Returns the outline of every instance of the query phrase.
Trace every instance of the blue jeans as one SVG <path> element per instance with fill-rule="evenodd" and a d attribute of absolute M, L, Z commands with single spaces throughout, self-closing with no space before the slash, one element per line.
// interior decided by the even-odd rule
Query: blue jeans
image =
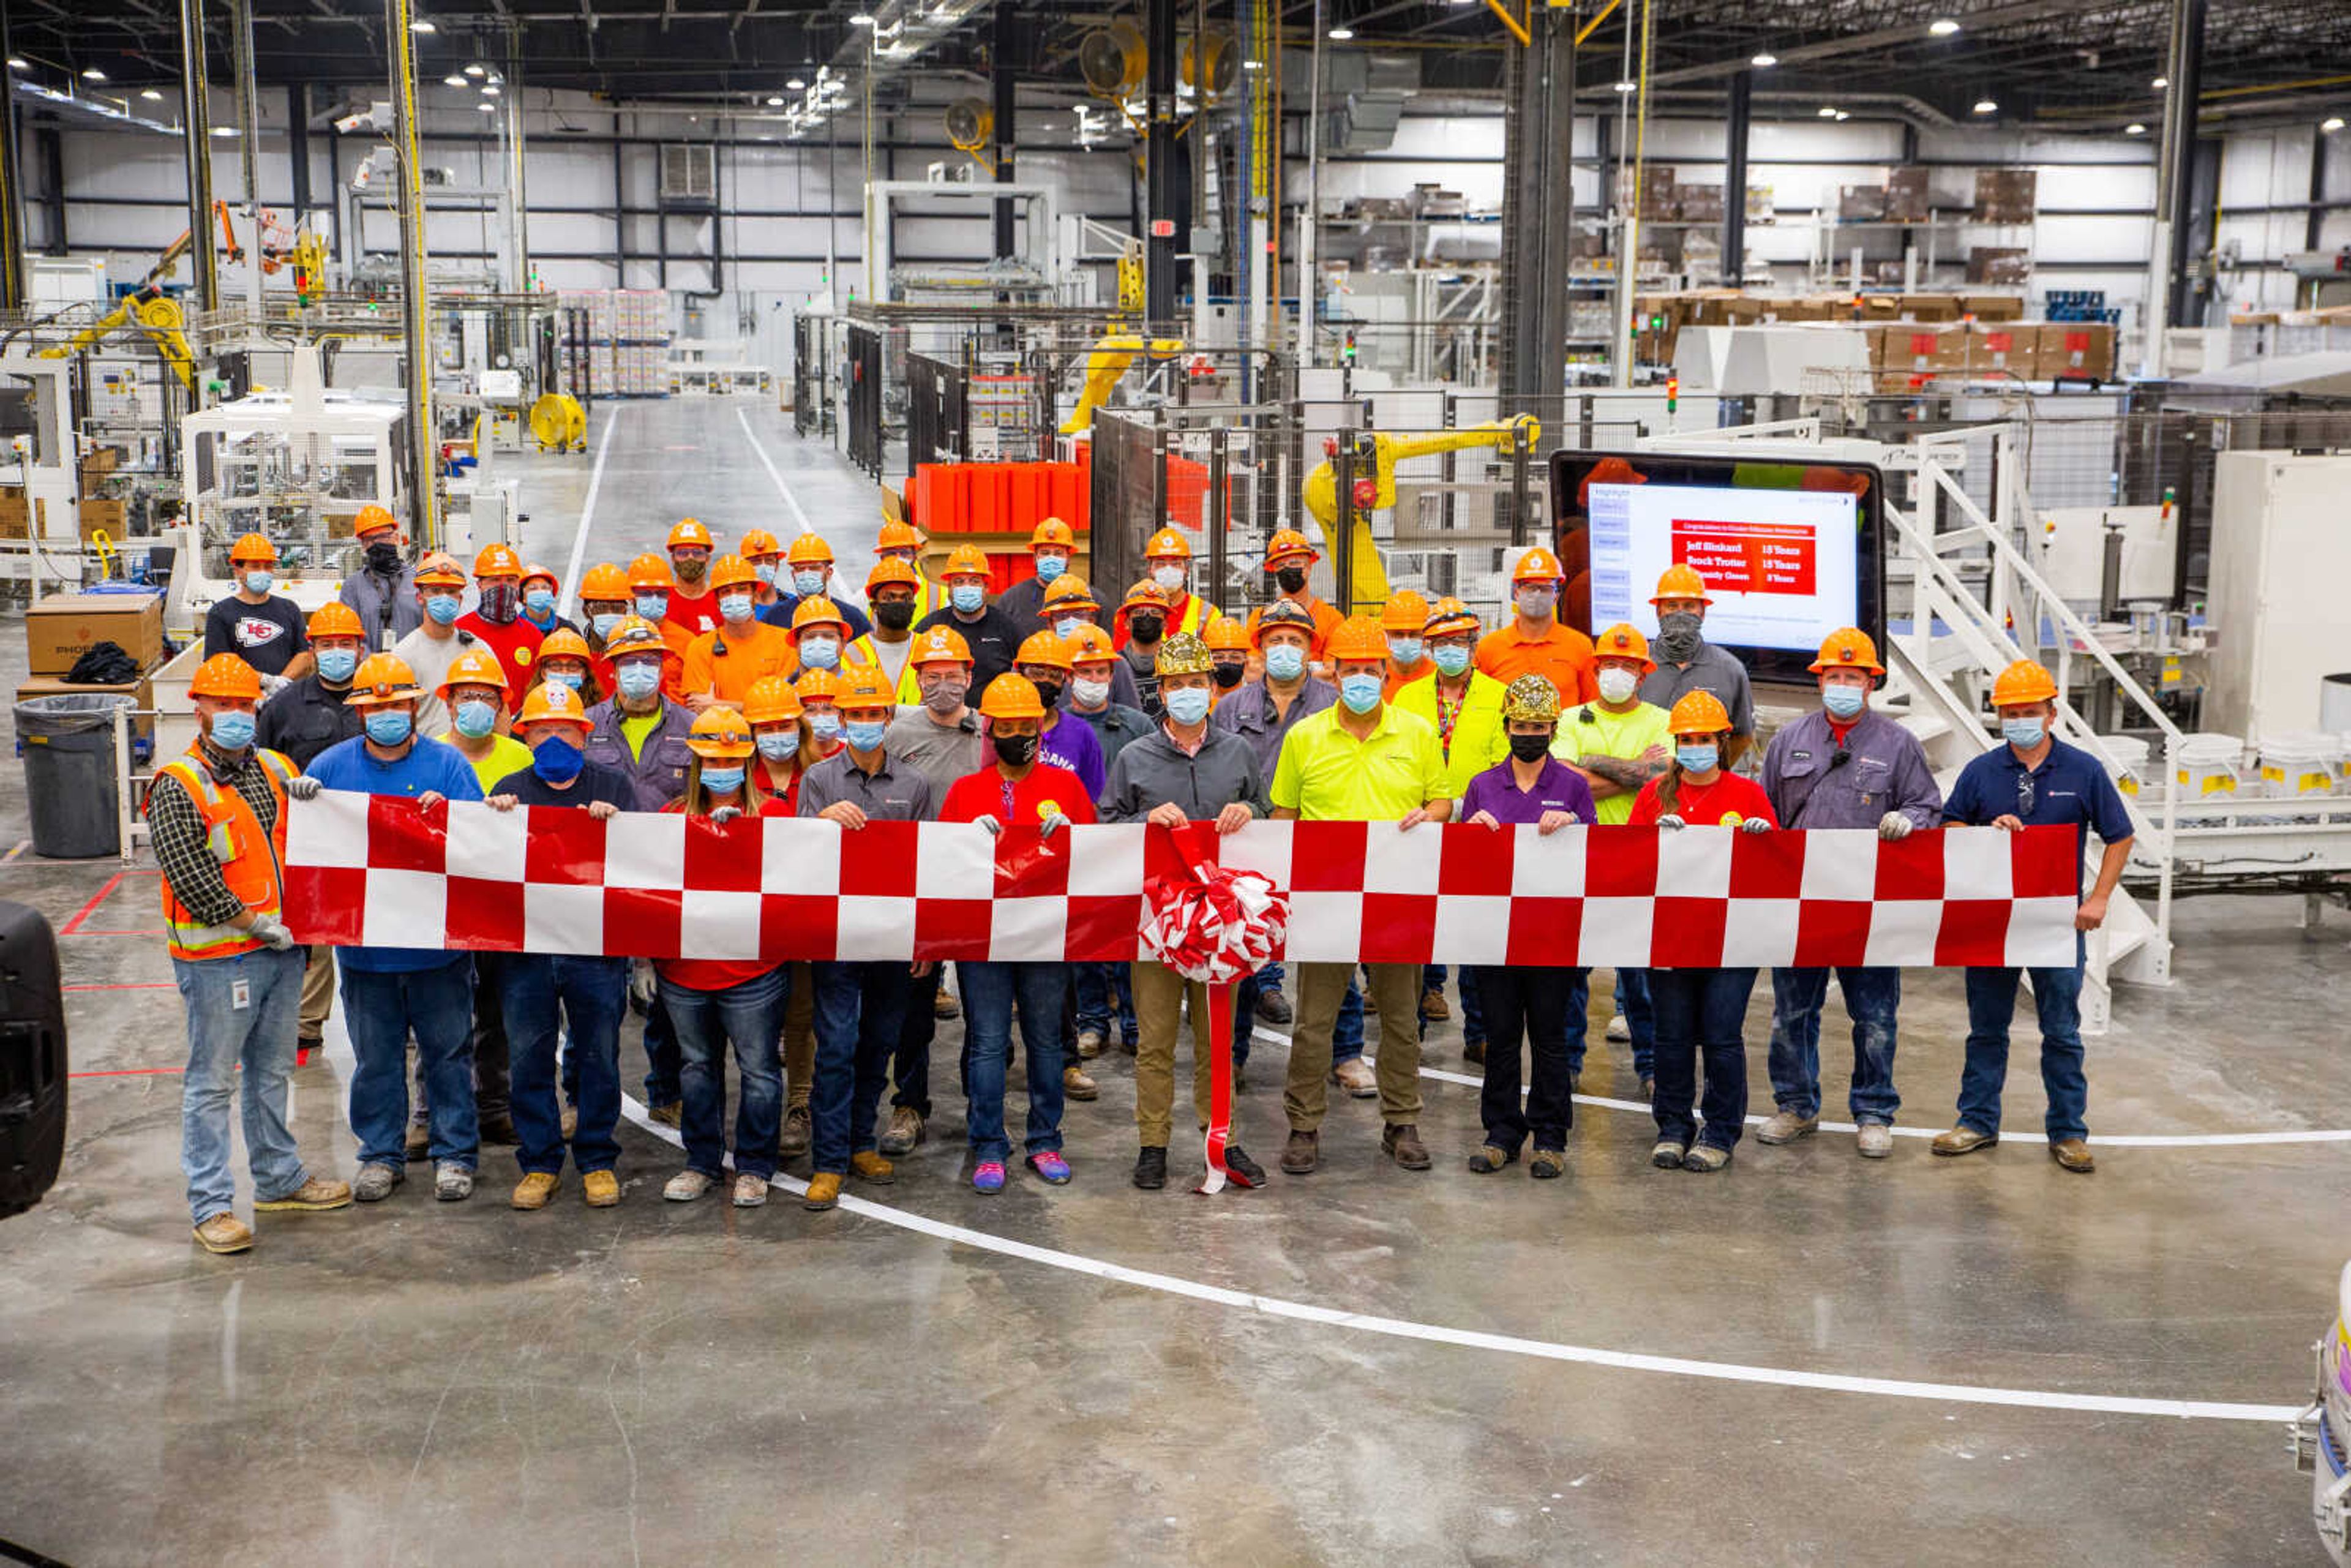
<path fill-rule="evenodd" d="M 362 1162 L 404 1168 L 408 1114 L 407 1044 L 412 1032 L 416 1042 L 419 1074 L 429 1103 L 430 1158 L 474 1168 L 478 1156 L 478 1130 L 473 1068 L 473 966 L 470 955 L 459 954 L 429 969 L 392 972 L 363 971 L 340 964 L 341 996 L 356 1061 L 350 1082 L 349 1116 Z"/>
<path fill-rule="evenodd" d="M 658 988 L 647 1012 L 643 1041 L 648 1070 L 643 1082 L 647 1105 L 656 1107 L 680 1103 L 682 1061 L 676 1031 L 662 995 Z"/>
<path fill-rule="evenodd" d="M 1727 1151 L 1742 1136 L 1748 1098 L 1742 1022 L 1757 974 L 1753 967 L 1736 968 L 1656 968 L 1646 971 L 1655 1016 L 1655 1093 L 1652 1109 L 1661 1140 L 1689 1144 L 1695 1134 L 1706 1145 Z M 1704 1063 L 1703 1133 L 1697 1133 L 1691 1116 L 1699 1058 Z"/>
<path fill-rule="evenodd" d="M 1127 964 L 1120 963 L 1080 963 L 1073 965 L 1076 997 L 1074 1033 L 1091 1030 L 1109 1040 L 1114 1002 L 1119 1038 L 1131 1043 L 1139 1038 Z"/>
<path fill-rule="evenodd" d="M 1855 1123 L 1892 1124 L 1900 1102 L 1892 1081 L 1901 986 L 1901 970 L 1889 967 L 1839 967 L 1836 971 L 1852 1026 L 1854 1051 L 1849 1103 Z M 1774 1012 L 1768 1061 L 1776 1107 L 1803 1117 L 1817 1117 L 1821 1108 L 1819 1044 L 1829 969 L 1823 967 L 1783 967 L 1773 970 Z"/>
<path fill-rule="evenodd" d="M 1004 1100 L 1013 1012 L 1016 1001 L 1020 1012 L 1028 1100 L 1025 1151 L 1030 1155 L 1060 1148 L 1063 1097 L 1060 1018 L 1065 976 L 1062 964 L 1052 962 L 969 962 L 958 964 L 967 1042 L 967 1129 L 975 1163 L 1007 1162 L 1010 1152 L 1004 1124 Z"/>
<path fill-rule="evenodd" d="M 628 958 L 511 953 L 501 965 L 503 1024 L 510 1052 L 511 1103 L 518 1138 L 517 1160 L 523 1172 L 560 1173 L 565 1154 L 557 1087 L 559 1035 L 568 1027 L 569 1046 L 562 1071 L 574 1082 L 579 1117 L 569 1151 L 580 1171 L 612 1170 L 619 1152 L 615 1131 L 620 1113 L 618 1040 L 621 1018 L 627 1009 Z"/>
<path fill-rule="evenodd" d="M 695 990 L 662 978 L 659 993 L 674 1028 L 682 1057 L 683 1134 L 688 1168 L 717 1179 L 724 1161 L 725 1053 L 731 1044 L 739 1076 L 734 1148 L 736 1171 L 768 1178 L 774 1175 L 781 1128 L 782 1077 L 778 1044 L 788 983 L 788 967 L 780 966 L 756 977 L 718 990 Z"/>
<path fill-rule="evenodd" d="M 2079 1032 L 2079 1002 L 2084 970 L 2077 965 L 2064 968 L 2030 968 L 2042 1038 L 2041 1070 L 2047 1100 L 2046 1135 L 2052 1143 L 2086 1136 L 2086 1085 L 2084 1048 Z M 1998 1134 L 2019 970 L 2013 967 L 1970 967 L 1965 972 L 1970 1026 L 1958 1110 L 1960 1124 L 1988 1134 Z"/>
<path fill-rule="evenodd" d="M 1647 969 L 1622 967 L 1616 969 L 1614 995 L 1616 1010 L 1625 1019 L 1631 1040 L 1631 1053 L 1636 1079 L 1653 1077 L 1655 1032 Z M 1571 1070 L 1580 1074 L 1586 1053 L 1589 1003 L 1588 980 L 1589 969 L 1584 969 L 1569 1020 Z"/>
<path fill-rule="evenodd" d="M 893 1106 L 910 1108 L 927 1121 L 934 1112 L 928 1088 L 930 1054 L 936 1032 L 935 1002 L 944 977 L 944 965 L 934 965 L 926 976 L 908 978 L 892 1068 L 893 1086 Z"/>
<path fill-rule="evenodd" d="M 935 970 L 925 989 L 911 977 L 904 960 L 817 963 L 813 964 L 816 1056 L 810 1100 L 813 1170 L 845 1175 L 852 1155 L 876 1148 L 875 1120 L 893 1055 L 898 1053 L 911 994 L 920 988 L 925 1014 L 935 993 Z"/>
<path fill-rule="evenodd" d="M 257 1199 L 277 1199 L 299 1188 L 308 1178 L 287 1119 L 289 1078 L 294 1067 L 305 952 L 299 949 L 281 954 L 265 948 L 230 957 L 172 961 L 185 1010 L 189 1053 L 183 1090 L 183 1164 L 192 1217 L 197 1223 L 232 1208 L 235 1188 L 230 1165 L 229 1113 L 232 1098 L 241 1098 L 242 1121 Z M 244 1007 L 235 1006 L 235 988 L 241 981 L 247 991 Z"/>

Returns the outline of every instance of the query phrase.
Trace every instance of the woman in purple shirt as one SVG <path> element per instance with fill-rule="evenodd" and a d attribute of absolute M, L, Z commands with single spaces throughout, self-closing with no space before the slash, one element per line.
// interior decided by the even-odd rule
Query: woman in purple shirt
<path fill-rule="evenodd" d="M 1480 1107 L 1486 1142 L 1467 1162 L 1473 1172 L 1493 1174 L 1516 1160 L 1531 1131 L 1534 1145 L 1530 1173 L 1538 1179 L 1563 1175 L 1565 1136 L 1573 1118 L 1566 1018 L 1575 981 L 1584 972 L 1570 967 L 1479 966 L 1475 975 L 1488 1033 Z M 1502 710 L 1511 757 L 1471 779 L 1456 812 L 1457 820 L 1495 830 L 1532 824 L 1545 837 L 1563 827 L 1594 821 L 1596 806 L 1583 777 L 1549 755 L 1561 711 L 1558 690 L 1546 677 L 1527 674 L 1511 682 L 1505 694 Z M 1520 1093 L 1521 1039 L 1532 1052 L 1531 1085 L 1522 1106 Z"/>

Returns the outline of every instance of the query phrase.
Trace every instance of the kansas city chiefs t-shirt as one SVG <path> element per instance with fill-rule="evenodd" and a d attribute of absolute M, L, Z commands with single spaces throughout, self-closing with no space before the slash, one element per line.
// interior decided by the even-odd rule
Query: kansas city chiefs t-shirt
<path fill-rule="evenodd" d="M 257 606 L 233 595 L 213 603 L 205 619 L 204 656 L 208 658 L 224 652 L 238 654 L 260 674 L 280 675 L 287 664 L 307 647 L 303 616 L 292 601 L 273 595 Z"/>

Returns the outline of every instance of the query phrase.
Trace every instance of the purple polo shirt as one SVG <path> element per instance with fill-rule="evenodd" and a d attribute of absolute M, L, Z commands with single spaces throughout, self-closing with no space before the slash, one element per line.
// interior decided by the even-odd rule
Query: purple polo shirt
<path fill-rule="evenodd" d="M 1596 804 L 1587 783 L 1580 774 L 1553 758 L 1548 758 L 1532 790 L 1520 790 L 1516 784 L 1509 759 L 1476 775 L 1469 782 L 1453 821 L 1465 822 L 1482 810 L 1504 826 L 1535 825 L 1546 811 L 1572 811 L 1582 824 L 1596 821 Z"/>

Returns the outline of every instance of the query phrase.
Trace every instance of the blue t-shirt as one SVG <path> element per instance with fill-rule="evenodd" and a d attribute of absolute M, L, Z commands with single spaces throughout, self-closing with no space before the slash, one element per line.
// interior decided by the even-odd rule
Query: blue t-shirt
<path fill-rule="evenodd" d="M 365 737 L 355 737 L 330 747 L 314 758 L 306 773 L 329 789 L 374 795 L 395 795 L 413 799 L 434 791 L 451 800 L 480 800 L 484 794 L 471 764 L 453 747 L 440 740 L 419 737 L 405 755 L 394 762 L 381 762 L 367 752 Z M 376 973 L 412 972 L 469 960 L 469 955 L 441 949 L 345 946 L 338 949 L 340 961 L 350 969 Z"/>
<path fill-rule="evenodd" d="M 1056 712 L 1053 724 L 1042 735 L 1039 753 L 1040 760 L 1076 775 L 1085 789 L 1091 800 L 1099 801 L 1107 776 L 1100 740 L 1083 716 L 1062 710 Z"/>
<path fill-rule="evenodd" d="M 1998 817 L 2013 814 L 2027 825 L 2074 825 L 2077 831 L 2077 899 L 2082 894 L 2082 864 L 2088 848 L 2082 831 L 2093 831 L 2108 845 L 2129 839 L 2135 831 L 2120 794 L 2097 760 L 2085 751 L 2052 737 L 2049 753 L 2029 774 L 2012 747 L 2004 744 L 1966 763 L 1942 809 L 1945 821 L 1955 824 L 1989 825 Z"/>

